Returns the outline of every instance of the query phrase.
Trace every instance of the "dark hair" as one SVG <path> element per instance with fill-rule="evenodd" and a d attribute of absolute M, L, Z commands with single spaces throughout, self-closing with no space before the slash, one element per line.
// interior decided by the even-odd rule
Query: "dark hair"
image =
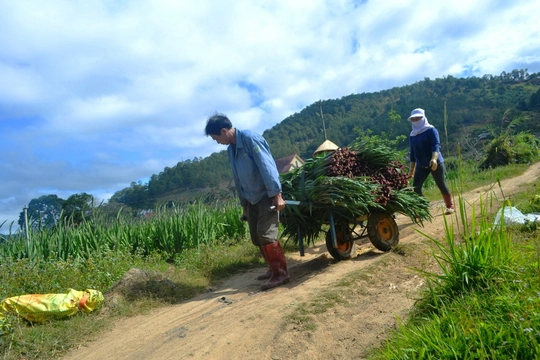
<path fill-rule="evenodd" d="M 226 115 L 219 113 L 214 113 L 208 120 L 205 128 L 205 132 L 206 136 L 213 135 L 221 135 L 221 129 L 225 128 L 226 129 L 232 129 L 232 122 L 228 119 Z"/>

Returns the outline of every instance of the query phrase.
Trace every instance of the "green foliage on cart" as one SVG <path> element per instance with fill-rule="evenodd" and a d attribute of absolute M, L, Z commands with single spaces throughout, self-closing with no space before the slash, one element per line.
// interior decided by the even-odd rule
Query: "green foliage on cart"
<path fill-rule="evenodd" d="M 284 226 L 283 236 L 298 242 L 300 234 L 307 243 L 312 243 L 318 238 L 329 218 L 330 210 L 336 224 L 348 224 L 360 217 L 378 210 L 407 215 L 415 224 L 422 225 L 423 221 L 430 220 L 429 201 L 415 193 L 408 183 L 406 168 L 401 159 L 405 158 L 403 152 L 398 151 L 395 146 L 399 139 L 389 140 L 368 133 L 361 135 L 348 147 L 321 154 L 307 160 L 303 166 L 281 175 L 283 199 L 301 201 L 299 206 L 287 206 L 282 212 L 281 220 Z"/>

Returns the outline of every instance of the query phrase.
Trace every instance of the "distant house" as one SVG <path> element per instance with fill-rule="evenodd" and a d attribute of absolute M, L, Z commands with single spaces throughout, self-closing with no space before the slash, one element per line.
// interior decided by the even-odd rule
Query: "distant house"
<path fill-rule="evenodd" d="M 154 210 L 150 209 L 146 209 L 148 210 L 142 210 L 137 213 L 137 216 L 140 217 L 151 218 L 154 214 Z"/>
<path fill-rule="evenodd" d="M 293 169 L 301 167 L 304 163 L 305 163 L 303 159 L 296 154 L 278 159 L 275 160 L 276 165 L 279 173 L 280 174 L 286 173 Z"/>

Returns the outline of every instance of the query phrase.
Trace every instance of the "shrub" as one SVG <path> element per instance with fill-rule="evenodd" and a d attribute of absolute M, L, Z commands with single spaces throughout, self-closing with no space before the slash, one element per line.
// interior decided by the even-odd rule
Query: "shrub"
<path fill-rule="evenodd" d="M 510 135 L 507 133 L 500 135 L 490 142 L 486 150 L 486 159 L 480 164 L 479 168 L 483 170 L 500 166 L 512 164 L 512 163 L 523 164 L 531 163 L 539 154 L 539 141 L 535 136 L 529 133 L 522 132 L 515 135 Z"/>

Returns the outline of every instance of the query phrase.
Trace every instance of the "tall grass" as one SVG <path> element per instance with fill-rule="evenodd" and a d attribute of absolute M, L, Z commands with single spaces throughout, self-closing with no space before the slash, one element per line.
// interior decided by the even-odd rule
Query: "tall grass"
<path fill-rule="evenodd" d="M 414 316 L 406 324 L 400 323 L 399 329 L 387 342 L 384 348 L 374 354 L 373 358 L 384 359 L 540 359 L 540 288 L 539 245 L 540 234 L 535 230 L 525 233 L 506 228 L 504 221 L 497 226 L 491 224 L 486 202 L 480 204 L 480 217 L 473 212 L 470 222 L 464 215 L 465 207 L 460 198 L 460 215 L 455 215 L 461 220 L 461 229 L 457 234 L 450 222 L 445 222 L 446 236 L 442 241 L 426 235 L 432 245 L 432 254 L 439 264 L 440 272 L 428 272 L 418 269 L 427 279 L 427 290 L 417 305 Z"/>
<path fill-rule="evenodd" d="M 191 204 L 170 208 L 164 207 L 156 209 L 150 218 L 137 219 L 121 216 L 111 219 L 98 212 L 89 220 L 85 220 L 77 226 L 61 224 L 50 229 L 30 230 L 28 239 L 22 235 L 9 237 L 9 240 L 0 244 L 0 258 L 28 259 L 32 261 L 49 260 L 87 259 L 97 252 L 110 251 L 124 251 L 130 254 L 141 254 L 145 256 L 155 252 L 167 255 L 170 260 L 187 249 L 197 249 L 201 246 L 225 239 L 240 239 L 247 235 L 247 225 L 240 220 L 241 210 L 234 201 L 216 203 L 211 206 L 200 203 Z"/>
<path fill-rule="evenodd" d="M 423 272 L 428 281 L 430 289 L 429 296 L 435 309 L 445 299 L 452 299 L 472 289 L 488 290 L 497 285 L 500 280 L 505 278 L 511 270 L 508 266 L 512 260 L 512 241 L 505 231 L 504 222 L 494 227 L 489 220 L 490 218 L 486 205 L 480 198 L 480 209 L 481 213 L 478 218 L 473 205 L 470 220 L 466 213 L 466 205 L 460 196 L 458 213 L 462 225 L 460 234 L 456 234 L 451 222 L 444 218 L 445 232 L 445 238 L 441 240 L 423 234 L 434 246 L 433 255 L 442 270 L 441 274 Z"/>

